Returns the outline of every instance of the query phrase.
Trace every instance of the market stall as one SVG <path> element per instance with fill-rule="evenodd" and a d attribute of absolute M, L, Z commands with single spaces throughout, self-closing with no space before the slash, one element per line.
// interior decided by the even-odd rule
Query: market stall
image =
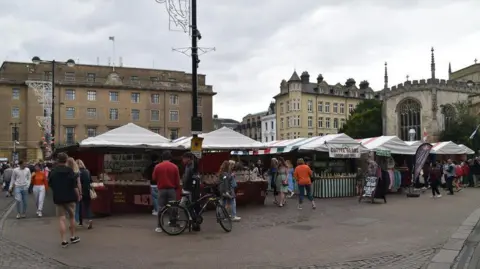
<path fill-rule="evenodd" d="M 151 163 L 150 156 L 156 151 L 160 151 L 164 149 L 175 149 L 168 139 L 156 133 L 131 123 L 130 123 L 100 135 L 81 141 L 79 150 L 68 154 L 77 158 L 82 159 L 94 177 L 95 184 L 95 188 L 98 198 L 92 201 L 92 212 L 98 215 L 106 215 L 120 213 L 149 212 L 152 206 L 150 184 L 143 176 L 142 171 Z"/>
<path fill-rule="evenodd" d="M 462 144 L 459 144 L 458 146 L 463 149 L 464 149 L 467 155 L 474 155 L 475 153 L 475 151 L 474 151 L 468 147 Z"/>
<path fill-rule="evenodd" d="M 235 150 L 235 151 L 261 148 L 265 146 L 261 143 L 228 128 L 223 126 L 223 128 L 204 134 L 198 136 L 203 138 L 202 149 L 202 157 L 199 162 L 199 171 L 202 175 L 202 182 L 218 182 L 217 174 L 223 161 L 231 159 L 230 151 Z M 258 178 L 251 175 L 246 172 L 238 171 L 236 178 L 238 185 L 236 192 L 237 205 L 254 204 L 263 204 L 266 196 L 267 181 L 262 178 Z M 173 146 L 177 148 L 190 149 L 191 145 L 191 137 L 185 137 L 172 142 Z"/>
<path fill-rule="evenodd" d="M 431 153 L 441 155 L 461 155 L 466 154 L 467 150 L 466 149 L 461 147 L 455 143 L 451 141 L 446 141 L 444 142 L 440 142 L 434 143 L 432 149 L 431 148 Z"/>

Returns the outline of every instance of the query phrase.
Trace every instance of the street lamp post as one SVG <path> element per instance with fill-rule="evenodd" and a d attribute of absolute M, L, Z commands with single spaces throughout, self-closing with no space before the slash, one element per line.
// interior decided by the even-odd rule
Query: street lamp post
<path fill-rule="evenodd" d="M 55 137 L 55 112 L 54 114 L 55 108 L 55 73 L 56 63 L 66 64 L 68 67 L 72 67 L 76 66 L 74 60 L 70 59 L 65 62 L 58 62 L 54 60 L 50 61 L 42 60 L 37 56 L 36 56 L 32 58 L 32 62 L 36 65 L 40 64 L 41 63 L 50 63 L 51 65 L 51 91 L 52 89 L 51 96 L 51 112 L 50 116 L 51 120 L 50 127 L 50 139 L 52 143 L 53 144 Z M 53 145 L 52 148 L 53 150 Z"/>

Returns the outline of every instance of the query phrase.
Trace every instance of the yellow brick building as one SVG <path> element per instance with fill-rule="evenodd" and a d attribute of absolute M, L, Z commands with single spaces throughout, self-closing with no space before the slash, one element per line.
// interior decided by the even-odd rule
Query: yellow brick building
<path fill-rule="evenodd" d="M 338 129 L 344 124 L 355 107 L 364 99 L 380 98 L 379 94 L 374 92 L 369 86 L 368 82 L 364 81 L 357 88 L 356 83 L 353 79 L 348 79 L 346 85 L 342 85 L 338 83 L 335 85 L 330 85 L 324 80 L 322 75 L 318 75 L 316 83 L 311 83 L 309 74 L 305 70 L 300 77 L 299 77 L 295 70 L 288 81 L 282 80 L 280 87 L 280 93 L 275 96 L 276 104 L 276 112 L 277 139 L 291 139 L 303 137 L 321 136 L 328 134 L 337 133 Z"/>

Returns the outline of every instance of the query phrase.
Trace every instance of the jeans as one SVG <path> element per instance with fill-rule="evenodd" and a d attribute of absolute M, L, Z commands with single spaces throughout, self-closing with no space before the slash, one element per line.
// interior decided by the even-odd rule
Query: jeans
<path fill-rule="evenodd" d="M 453 184 L 454 178 L 453 176 L 449 176 L 446 178 L 446 182 L 447 188 L 448 189 L 450 194 L 454 194 L 453 188 Z"/>
<path fill-rule="evenodd" d="M 83 214 L 84 212 L 86 216 L 86 219 L 90 220 L 92 219 L 91 206 L 91 200 L 89 199 L 82 200 L 82 201 L 78 203 L 77 202 L 76 212 L 78 209 L 78 222 L 81 226 L 83 223 Z"/>
<path fill-rule="evenodd" d="M 29 186 L 15 186 L 14 191 L 14 196 L 16 201 L 16 205 L 17 213 L 20 214 L 26 214 L 27 206 L 27 199 Z"/>
<path fill-rule="evenodd" d="M 236 217 L 237 216 L 236 205 L 236 199 L 234 198 L 230 199 L 223 199 L 223 203 L 225 207 L 230 208 L 231 215 L 232 217 Z"/>
<path fill-rule="evenodd" d="M 313 201 L 312 189 L 312 185 L 310 184 L 306 185 L 298 185 L 299 197 L 299 204 L 302 204 L 304 199 L 305 193 L 306 191 L 307 198 L 311 201 Z"/>
<path fill-rule="evenodd" d="M 80 214 L 81 202 L 83 201 L 78 201 L 80 202 L 76 202 L 75 211 L 75 219 L 76 223 L 80 223 Z"/>
<path fill-rule="evenodd" d="M 11 181 L 4 181 L 5 186 L 3 187 L 3 191 L 8 191 L 9 190 L 10 182 Z"/>
<path fill-rule="evenodd" d="M 44 185 L 34 185 L 33 188 L 33 192 L 35 199 L 37 211 L 40 212 L 43 210 L 44 201 L 45 197 L 46 190 Z"/>
<path fill-rule="evenodd" d="M 433 196 L 440 195 L 440 192 L 438 188 L 439 184 L 440 183 L 436 180 L 435 180 L 430 183 L 431 187 L 432 193 Z"/>
<path fill-rule="evenodd" d="M 156 212 L 160 211 L 159 210 L 158 198 L 159 194 L 158 187 L 154 185 L 151 185 L 151 194 L 153 206 L 153 210 Z"/>

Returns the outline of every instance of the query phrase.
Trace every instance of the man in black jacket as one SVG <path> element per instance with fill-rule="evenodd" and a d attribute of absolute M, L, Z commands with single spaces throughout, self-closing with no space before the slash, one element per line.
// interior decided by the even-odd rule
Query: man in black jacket
<path fill-rule="evenodd" d="M 56 211 L 60 221 L 60 233 L 62 241 L 61 246 L 66 248 L 71 243 L 78 243 L 81 239 L 75 235 L 75 207 L 77 202 L 81 200 L 81 190 L 78 189 L 77 179 L 72 168 L 66 166 L 68 156 L 64 153 L 59 153 L 57 157 L 57 165 L 49 174 L 49 186 L 53 193 L 53 199 L 56 206 Z M 66 236 L 66 225 L 65 225 L 67 214 L 69 219 L 70 238 L 70 242 L 67 241 Z"/>
<path fill-rule="evenodd" d="M 195 156 L 191 152 L 187 152 L 183 154 L 182 159 L 184 166 L 184 173 L 182 179 L 182 188 L 184 193 L 190 194 L 191 203 L 199 199 L 200 190 L 199 189 L 200 184 L 198 176 L 195 173 Z M 196 224 L 192 226 L 192 230 L 196 231 L 200 231 L 200 224 Z M 195 215 L 200 211 L 200 205 L 198 204 L 194 207 Z"/>

